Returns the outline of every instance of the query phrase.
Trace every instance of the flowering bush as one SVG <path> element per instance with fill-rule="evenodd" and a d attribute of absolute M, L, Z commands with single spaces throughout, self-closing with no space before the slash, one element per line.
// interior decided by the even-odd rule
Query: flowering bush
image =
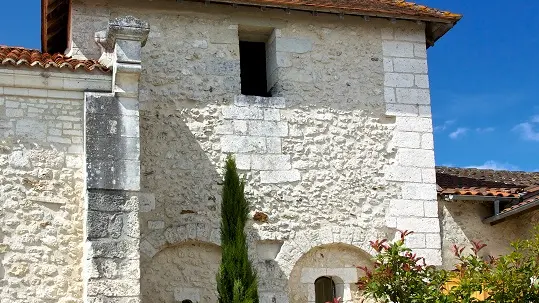
<path fill-rule="evenodd" d="M 390 244 L 385 240 L 371 241 L 371 246 L 377 252 L 372 270 L 366 267 L 358 267 L 366 273 L 358 282 L 359 288 L 363 290 L 367 296 L 382 302 L 407 303 L 437 303 L 462 302 L 466 303 L 481 302 L 505 302 L 518 303 L 539 302 L 539 227 L 537 227 L 535 236 L 531 240 L 519 241 L 513 244 L 513 253 L 497 258 L 488 255 L 485 259 L 479 252 L 487 245 L 479 241 L 472 241 L 472 254 L 467 255 L 463 254 L 464 247 L 453 246 L 453 251 L 458 261 L 454 270 L 449 271 L 426 265 L 424 258 L 418 257 L 404 245 L 405 239 L 412 232 L 402 231 L 400 240 Z"/>

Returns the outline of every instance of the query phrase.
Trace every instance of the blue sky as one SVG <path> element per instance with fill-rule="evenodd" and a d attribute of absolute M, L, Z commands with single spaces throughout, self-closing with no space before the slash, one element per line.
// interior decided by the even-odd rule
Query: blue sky
<path fill-rule="evenodd" d="M 441 165 L 534 171 L 539 171 L 539 13 L 539 1 L 517 0 L 510 2 L 503 0 L 476 1 L 464 0 L 417 0 L 416 2 L 464 14 L 464 18 L 429 51 L 429 63 L 437 165 Z M 40 0 L 6 1 L 0 13 L 0 44 L 33 48 L 40 48 Z M 17 12 L 21 6 L 25 7 L 23 16 Z"/>

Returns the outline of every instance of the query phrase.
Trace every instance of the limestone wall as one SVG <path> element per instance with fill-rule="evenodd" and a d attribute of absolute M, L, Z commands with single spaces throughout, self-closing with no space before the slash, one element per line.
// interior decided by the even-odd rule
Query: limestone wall
<path fill-rule="evenodd" d="M 519 239 L 526 239 L 530 237 L 533 227 L 539 225 L 539 211 L 536 210 L 513 217 L 495 225 L 483 224 L 482 219 L 493 215 L 492 207 L 485 203 L 474 201 L 466 201 L 444 202 L 440 201 L 442 208 L 442 228 L 443 250 L 444 267 L 451 269 L 455 262 L 455 258 L 451 250 L 453 244 L 470 248 L 472 240 L 480 240 L 488 246 L 482 252 L 495 256 L 507 253 L 511 251 L 510 243 Z M 465 253 L 472 253 L 468 248 Z"/>
<path fill-rule="evenodd" d="M 42 90 L 33 92 L 33 96 L 24 96 L 22 90 L 0 86 L 0 211 L 0 297 L 10 302 L 78 302 L 82 295 L 81 270 L 82 248 L 82 207 L 83 203 L 82 164 L 82 94 L 70 95 L 62 92 Z"/>
<path fill-rule="evenodd" d="M 252 255 L 261 277 L 260 292 L 263 303 L 278 299 L 295 301 L 294 288 L 289 298 L 288 279 L 296 262 L 313 247 L 342 242 L 368 252 L 368 241 L 380 237 L 393 237 L 396 228 L 415 229 L 420 234 L 416 246 L 435 263 L 440 261 L 437 213 L 430 205 L 435 202 L 434 160 L 425 53 L 418 46 L 424 43 L 424 25 L 408 22 L 344 17 L 293 12 L 289 15 L 281 10 L 265 10 L 162 1 L 153 1 L 152 6 L 108 0 L 105 6 L 97 1 L 73 1 L 73 54 L 80 58 L 100 56 L 99 48 L 90 43 L 95 32 L 104 29 L 109 19 L 121 15 L 131 14 L 151 24 L 149 39 L 142 50 L 142 71 L 140 87 L 141 189 L 151 202 L 141 208 L 141 285 L 143 294 L 151 294 L 154 271 L 175 271 L 173 263 L 161 261 L 161 253 L 171 253 L 186 241 L 194 240 L 218 243 L 219 213 L 222 163 L 227 153 L 234 153 L 247 182 L 246 191 L 253 210 L 268 214 L 267 222 L 253 222 L 249 230 Z M 275 59 L 271 68 L 272 98 L 240 97 L 239 35 L 244 27 L 271 28 Z M 264 261 L 256 250 L 259 240 L 278 240 L 284 243 L 275 261 Z M 385 41 L 394 42 L 412 51 L 401 56 L 384 45 Z M 398 90 L 398 97 L 391 99 L 388 88 Z M 391 71 L 387 59 L 394 59 Z M 386 78 L 392 72 L 395 80 Z M 172 300 L 172 289 L 166 300 Z"/>
<path fill-rule="evenodd" d="M 83 108 L 83 90 L 110 86 L 110 78 L 100 75 L 89 77 L 73 72 L 65 73 L 22 68 L 0 67 L 0 76 L 0 297 L 2 302 L 82 302 L 82 284 L 81 269 L 83 249 Z M 88 81 L 83 84 L 82 78 Z"/>

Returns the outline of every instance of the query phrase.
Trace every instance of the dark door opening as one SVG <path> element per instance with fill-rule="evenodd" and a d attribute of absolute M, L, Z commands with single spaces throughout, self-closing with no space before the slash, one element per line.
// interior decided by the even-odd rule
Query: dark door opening
<path fill-rule="evenodd" d="M 266 62 L 266 51 L 264 42 L 255 42 L 239 41 L 240 54 L 241 84 L 241 93 L 244 95 L 253 95 L 257 96 L 270 97 L 267 87 Z"/>

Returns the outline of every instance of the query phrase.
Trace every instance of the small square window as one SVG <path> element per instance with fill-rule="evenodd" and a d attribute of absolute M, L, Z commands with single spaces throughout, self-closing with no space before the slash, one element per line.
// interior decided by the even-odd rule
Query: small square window
<path fill-rule="evenodd" d="M 241 83 L 241 93 L 244 95 L 251 95 L 267 97 L 271 96 L 268 91 L 267 84 L 266 59 L 266 42 L 239 41 L 240 57 Z"/>

